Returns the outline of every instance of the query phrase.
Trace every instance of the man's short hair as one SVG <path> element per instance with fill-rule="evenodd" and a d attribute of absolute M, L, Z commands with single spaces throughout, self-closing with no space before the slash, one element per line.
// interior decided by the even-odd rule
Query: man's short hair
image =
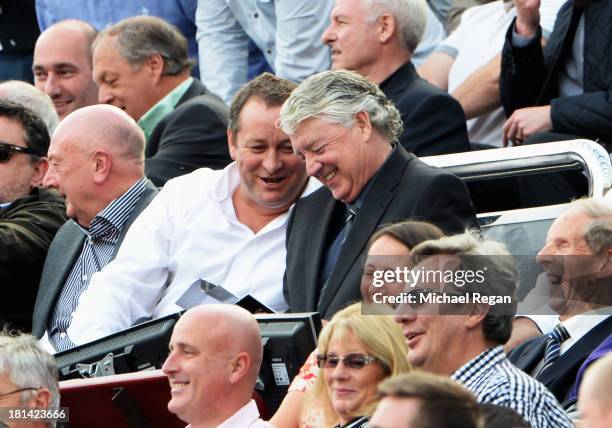
<path fill-rule="evenodd" d="M 400 398 L 412 398 L 422 401 L 418 416 L 413 422 L 413 428 L 435 427 L 440 428 L 481 428 L 481 414 L 476 400 L 472 393 L 455 381 L 444 377 L 428 373 L 412 372 L 387 379 L 379 384 L 378 389 L 380 399 L 387 397 Z"/>
<path fill-rule="evenodd" d="M 158 54 L 164 59 L 163 75 L 177 76 L 186 70 L 190 70 L 194 63 L 188 56 L 188 41 L 178 28 L 157 17 L 147 16 L 138 16 L 123 20 L 99 33 L 92 47 L 93 51 L 101 39 L 107 36 L 117 36 L 120 55 L 134 68 L 139 68 L 152 54 Z"/>
<path fill-rule="evenodd" d="M 27 334 L 11 334 L 6 331 L 0 331 L 0 374 L 7 376 L 19 388 L 47 388 L 51 394 L 49 409 L 58 409 L 60 402 L 60 396 L 58 380 L 58 371 L 57 364 L 53 356 L 41 348 L 34 336 Z M 21 396 L 22 402 L 27 401 L 33 391 L 22 391 Z"/>
<path fill-rule="evenodd" d="M 280 106 L 288 99 L 291 93 L 298 85 L 290 80 L 280 78 L 266 72 L 241 87 L 234 97 L 230 106 L 229 121 L 228 127 L 232 132 L 235 137 L 239 129 L 239 122 L 240 114 L 244 106 L 250 99 L 255 98 L 263 102 L 267 107 Z"/>
<path fill-rule="evenodd" d="M 477 283 L 477 291 L 470 286 L 458 287 L 453 287 L 453 291 L 464 293 L 476 291 L 484 296 L 512 296 L 512 303 L 499 303 L 492 305 L 487 305 L 488 311 L 482 324 L 485 339 L 500 344 L 505 344 L 511 336 L 514 317 L 517 305 L 516 300 L 516 290 L 518 278 L 514 260 L 504 245 L 498 242 L 489 240 L 483 240 L 476 237 L 476 232 L 467 232 L 461 234 L 424 242 L 416 246 L 411 253 L 412 260 L 415 264 L 431 256 L 442 255 L 452 255 L 458 258 L 459 264 L 455 267 L 455 271 L 473 272 L 482 271 L 484 280 Z"/>
<path fill-rule="evenodd" d="M 314 117 L 349 128 L 353 127 L 355 115 L 359 112 L 363 111 L 368 113 L 372 126 L 384 137 L 390 142 L 396 142 L 402 130 L 403 124 L 400 114 L 392 102 L 385 95 L 378 86 L 356 72 L 344 70 L 322 72 L 314 75 L 302 82 L 292 93 L 282 107 L 280 124 L 284 132 L 288 134 L 293 134 L 301 122 Z"/>
<path fill-rule="evenodd" d="M 373 23 L 385 12 L 389 13 L 396 19 L 398 33 L 402 44 L 404 48 L 408 49 L 411 53 L 415 51 L 423 36 L 427 22 L 427 5 L 425 0 L 361 0 L 364 9 L 366 13 L 366 22 Z M 354 49 L 360 49 L 357 45 Z"/>
<path fill-rule="evenodd" d="M 49 135 L 52 135 L 59 122 L 59 118 L 52 101 L 49 96 L 32 85 L 22 81 L 13 80 L 0 83 L 0 98 L 11 101 L 29 108 L 43 120 L 47 128 Z"/>
<path fill-rule="evenodd" d="M 31 155 L 32 161 L 36 161 L 41 157 L 45 157 L 49 148 L 50 140 L 49 133 L 45 124 L 41 118 L 30 109 L 20 104 L 6 100 L 0 99 L 0 116 L 19 122 L 24 129 L 24 139 L 27 147 L 34 151 L 36 155 Z"/>

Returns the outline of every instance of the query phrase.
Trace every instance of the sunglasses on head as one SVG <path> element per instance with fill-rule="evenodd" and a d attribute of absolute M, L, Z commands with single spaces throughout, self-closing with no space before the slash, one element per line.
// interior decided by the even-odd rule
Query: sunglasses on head
<path fill-rule="evenodd" d="M 8 162 L 14 153 L 21 153 L 33 155 L 40 156 L 30 148 L 22 147 L 7 143 L 3 142 L 0 142 L 0 163 Z"/>
<path fill-rule="evenodd" d="M 374 362 L 379 361 L 374 357 L 357 353 L 352 354 L 348 354 L 342 357 L 334 355 L 317 355 L 317 363 L 320 368 L 335 368 L 342 362 L 344 366 L 350 369 L 361 369 L 365 366 Z"/>

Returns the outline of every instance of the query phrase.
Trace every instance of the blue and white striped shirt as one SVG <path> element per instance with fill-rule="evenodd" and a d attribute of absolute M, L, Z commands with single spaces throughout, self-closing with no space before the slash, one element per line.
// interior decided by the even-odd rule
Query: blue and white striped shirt
<path fill-rule="evenodd" d="M 485 351 L 455 371 L 451 378 L 461 383 L 474 394 L 479 402 L 498 405 L 510 408 L 516 411 L 535 428 L 559 428 L 563 427 L 574 428 L 573 424 L 561 407 L 552 393 L 542 384 L 515 366 L 507 359 L 502 347 L 498 346 Z"/>
<path fill-rule="evenodd" d="M 79 226 L 86 237 L 82 250 L 66 280 L 61 292 L 49 326 L 49 338 L 59 352 L 75 346 L 69 339 L 66 333 L 72 319 L 72 315 L 76 309 L 80 296 L 87 288 L 92 275 L 101 270 L 110 262 L 124 225 L 146 187 L 146 178 L 141 178 L 122 195 L 114 200 L 94 217 L 88 229 Z"/>

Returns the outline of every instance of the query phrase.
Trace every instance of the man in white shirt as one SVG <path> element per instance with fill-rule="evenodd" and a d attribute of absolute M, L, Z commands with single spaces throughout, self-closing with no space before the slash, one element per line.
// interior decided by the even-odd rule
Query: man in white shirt
<path fill-rule="evenodd" d="M 509 354 L 509 359 L 520 368 L 531 374 L 550 389 L 560 402 L 564 402 L 576 380 L 577 373 L 583 362 L 592 351 L 607 338 L 612 330 L 612 287 L 612 264 L 609 259 L 612 254 L 612 207 L 607 203 L 592 199 L 575 201 L 566 212 L 557 218 L 549 230 L 545 245 L 539 253 L 537 260 L 544 268 L 551 282 L 551 306 L 559 315 L 559 323 L 550 334 L 537 337 L 519 346 Z"/>
<path fill-rule="evenodd" d="M 275 126 L 282 104 L 296 85 L 292 82 L 264 74 L 243 87 L 237 94 L 231 107 L 228 135 L 230 153 L 235 161 L 223 170 L 200 169 L 188 175 L 169 181 L 155 200 L 133 225 L 113 263 L 92 278 L 89 289 L 81 298 L 68 334 L 75 344 L 80 344 L 128 328 L 140 319 L 167 315 L 207 300 L 232 302 L 249 294 L 275 311 L 287 310 L 282 289 L 282 280 L 285 267 L 285 230 L 290 208 L 299 197 L 310 192 L 303 160 L 294 154 L 289 137 Z M 200 293 L 201 284 L 210 294 Z"/>
<path fill-rule="evenodd" d="M 263 351 L 258 323 L 250 313 L 239 307 L 232 305 L 208 305 L 196 307 L 186 312 L 176 324 L 170 341 L 170 353 L 162 368 L 163 372 L 168 376 L 171 389 L 171 399 L 167 406 L 170 411 L 189 424 L 188 428 L 216 427 L 221 428 L 267 428 L 273 426 L 259 419 L 259 413 L 252 395 L 262 361 Z"/>

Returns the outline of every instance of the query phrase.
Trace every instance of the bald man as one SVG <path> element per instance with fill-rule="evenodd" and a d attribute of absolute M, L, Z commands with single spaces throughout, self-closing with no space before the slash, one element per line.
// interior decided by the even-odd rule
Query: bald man
<path fill-rule="evenodd" d="M 51 26 L 40 35 L 35 46 L 33 61 L 33 72 L 36 87 L 50 96 L 61 120 L 70 113 L 82 107 L 97 104 L 98 87 L 94 82 L 92 76 L 92 61 L 91 46 L 97 34 L 96 30 L 88 23 L 76 20 L 65 20 Z"/>
<path fill-rule="evenodd" d="M 612 427 L 612 353 L 609 353 L 595 362 L 587 370 L 581 385 L 578 403 L 578 406 L 581 418 L 580 428 L 607 428 Z"/>
<path fill-rule="evenodd" d="M 109 263 L 115 256 L 128 228 L 158 192 L 155 186 L 144 177 L 144 135 L 134 120 L 121 110 L 110 105 L 96 105 L 82 108 L 72 113 L 61 122 L 53 136 L 48 154 L 50 166 L 43 183 L 46 187 L 55 187 L 66 199 L 66 214 L 71 218 L 58 232 L 52 243 L 44 265 L 40 288 L 36 301 L 33 318 L 33 334 L 42 339 L 43 344 L 49 351 L 61 351 L 74 346 L 66 332 L 69 326 L 80 295 L 87 289 L 91 276 Z"/>
<path fill-rule="evenodd" d="M 198 306 L 188 311 L 180 318 L 175 327 L 170 342 L 170 353 L 162 369 L 168 377 L 171 389 L 171 398 L 167 408 L 182 420 L 190 424 L 189 428 L 217 427 L 232 428 L 267 428 L 273 426 L 261 420 L 255 402 L 251 398 L 262 360 L 263 351 L 258 323 L 249 312 L 237 306 L 220 304 L 214 305 Z"/>

